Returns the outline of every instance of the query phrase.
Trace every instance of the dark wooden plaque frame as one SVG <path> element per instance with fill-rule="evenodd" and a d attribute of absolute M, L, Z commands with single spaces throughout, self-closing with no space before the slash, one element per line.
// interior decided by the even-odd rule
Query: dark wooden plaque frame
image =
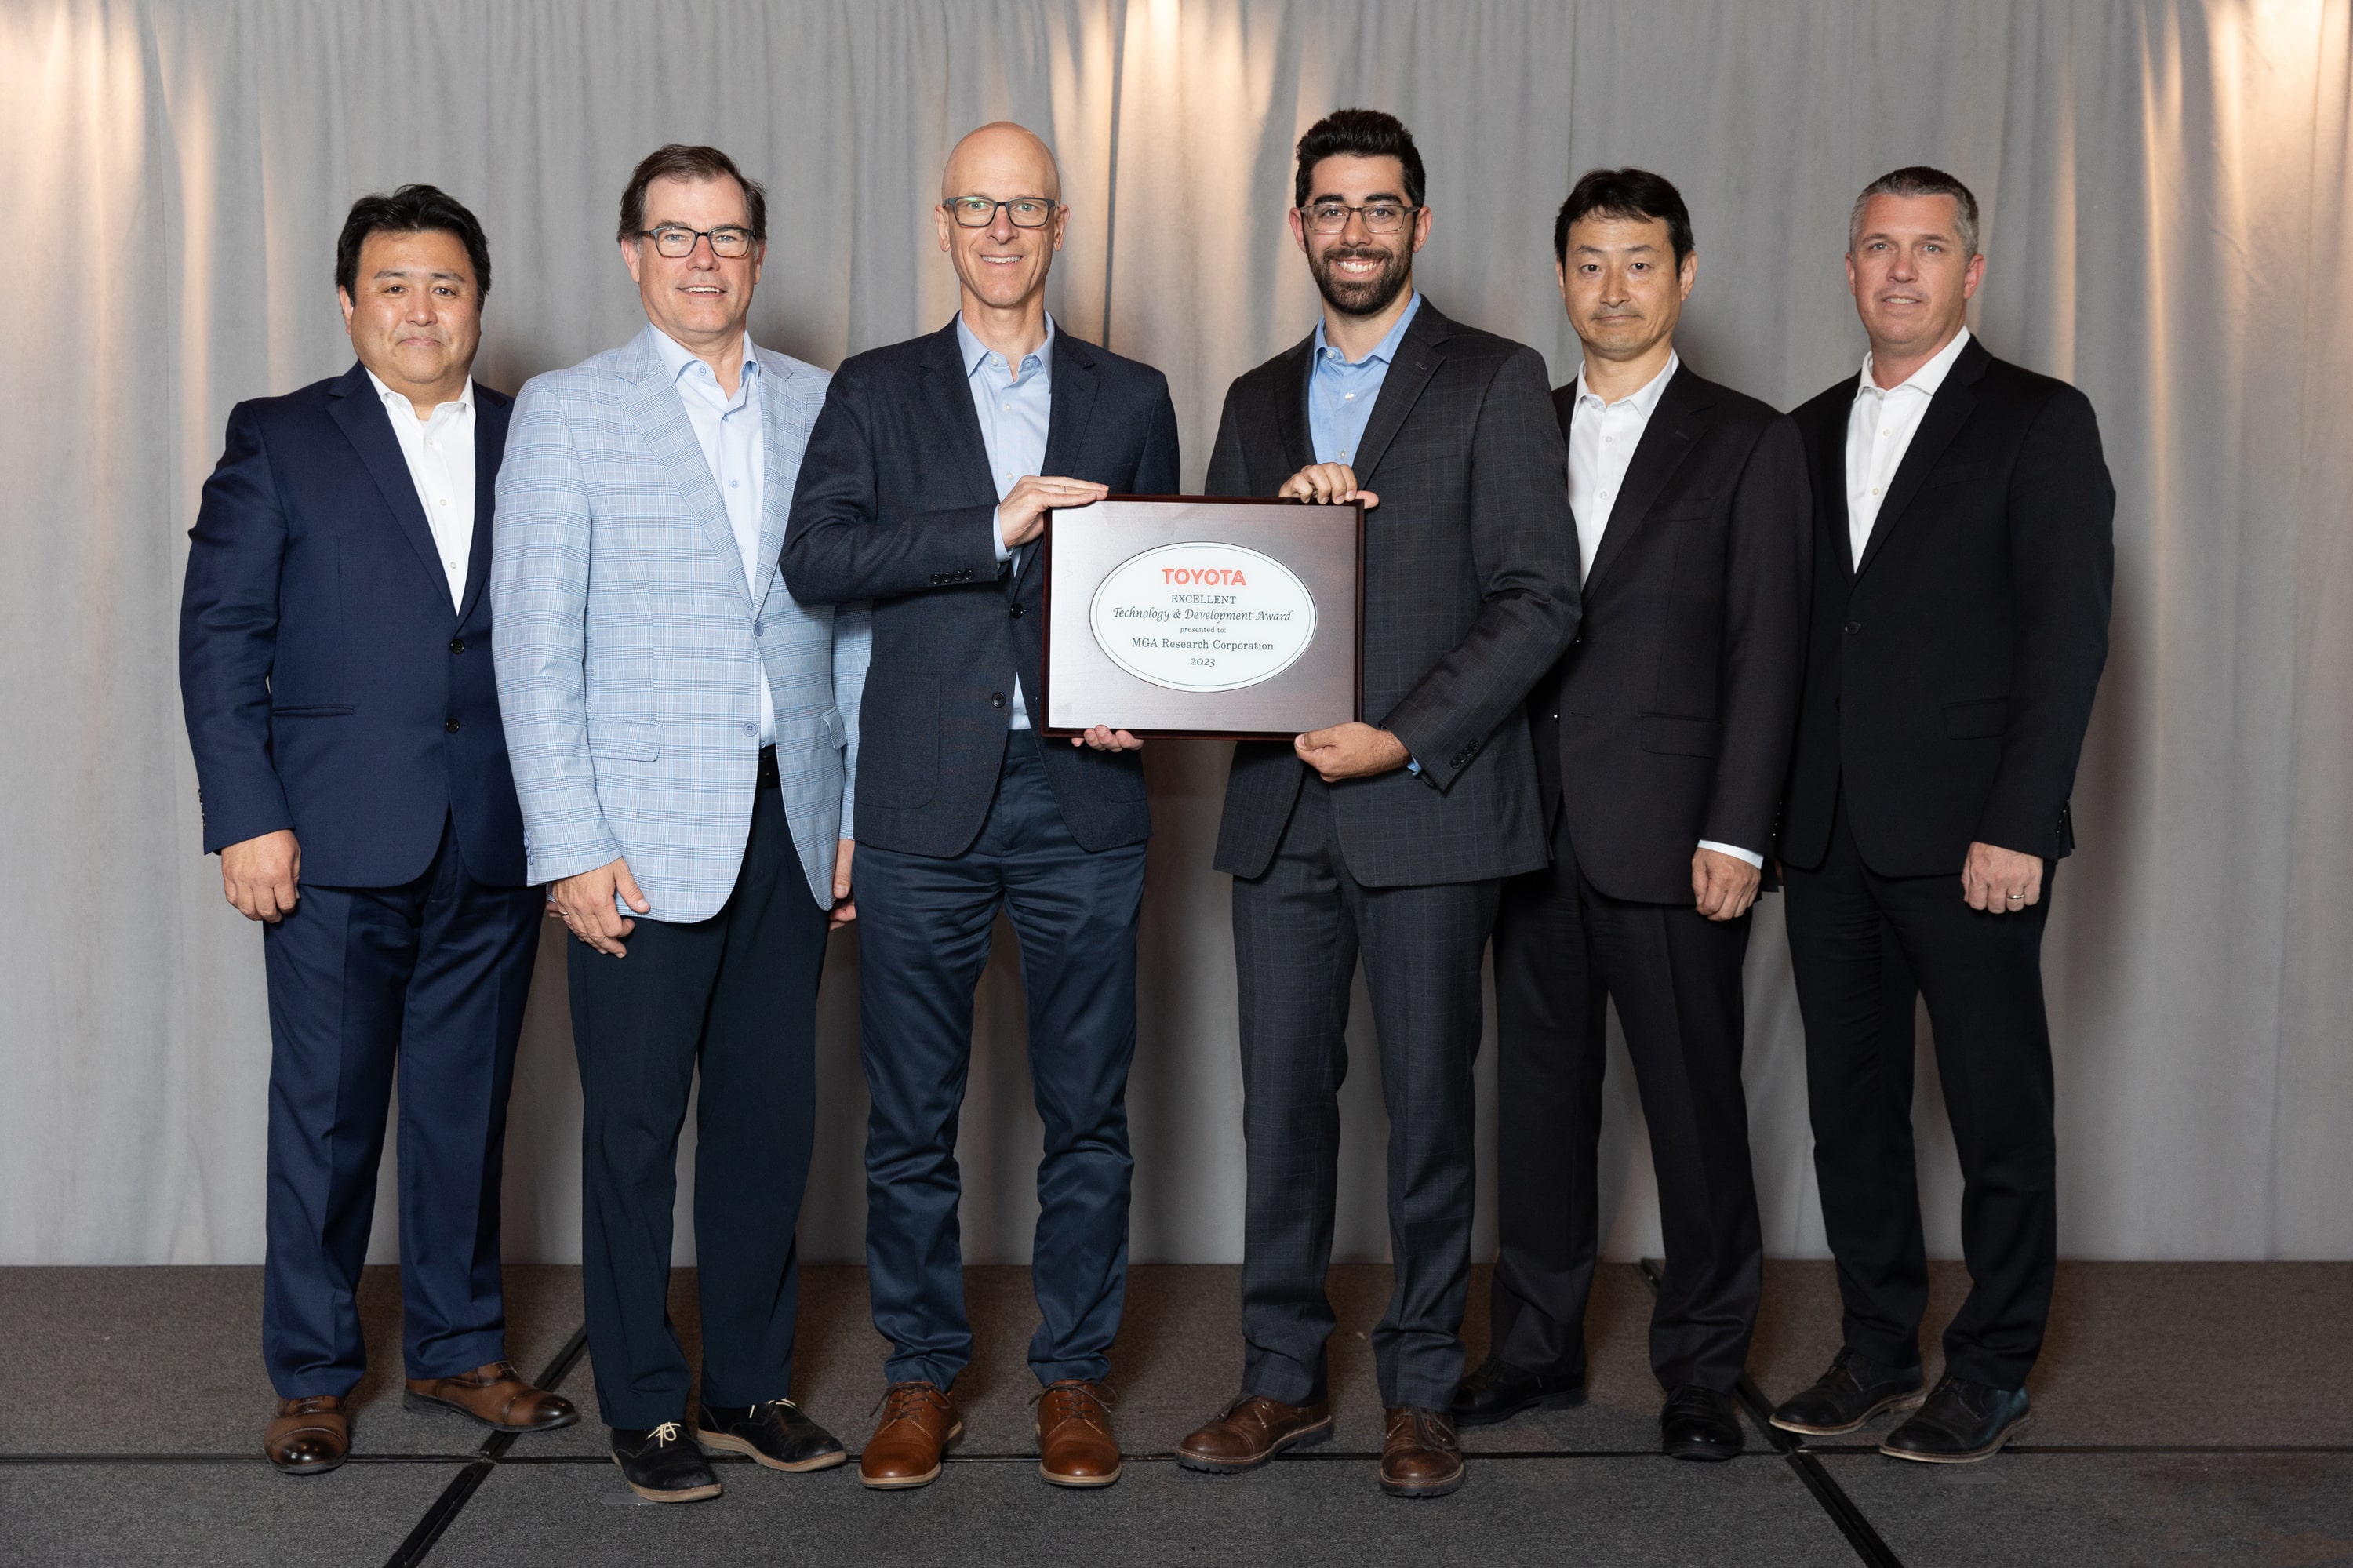
<path fill-rule="evenodd" d="M 1344 507 L 1277 498 L 1113 494 L 1105 502 L 1180 503 L 1222 506 L 1258 505 L 1304 508 L 1313 504 L 1321 512 L 1346 511 L 1353 514 L 1355 622 L 1349 719 L 1362 719 L 1365 550 L 1365 514 L 1363 505 L 1352 503 Z M 1041 690 L 1035 717 L 1043 722 L 1051 715 L 1054 512 L 1047 513 L 1037 567 L 1041 572 Z M 1141 737 L 1203 739 L 1292 741 L 1295 731 L 1131 728 L 1127 732 Z M 1062 738 L 1085 732 L 1039 722 L 1040 734 Z M 1237 545 L 1267 554 L 1261 546 L 1235 539 Z"/>

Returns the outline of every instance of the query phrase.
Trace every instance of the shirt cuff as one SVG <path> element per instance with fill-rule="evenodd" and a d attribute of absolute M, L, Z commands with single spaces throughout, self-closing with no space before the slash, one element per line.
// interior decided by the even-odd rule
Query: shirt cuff
<path fill-rule="evenodd" d="M 996 561 L 1001 565 L 1010 560 L 1011 551 L 1004 541 L 1001 518 L 1002 509 L 1001 505 L 992 513 L 992 543 Z"/>
<path fill-rule="evenodd" d="M 1704 840 L 1698 842 L 1698 848 L 1710 850 L 1737 858 L 1761 870 L 1764 864 L 1764 858 L 1758 853 L 1727 843 Z"/>

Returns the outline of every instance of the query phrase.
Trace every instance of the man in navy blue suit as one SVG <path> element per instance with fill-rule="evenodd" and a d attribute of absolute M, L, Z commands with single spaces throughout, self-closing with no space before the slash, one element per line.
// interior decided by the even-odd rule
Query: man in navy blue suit
<path fill-rule="evenodd" d="M 434 186 L 414 185 L 354 204 L 337 246 L 338 296 L 358 362 L 338 377 L 236 408 L 193 530 L 182 610 L 180 676 L 208 851 L 221 855 L 225 898 L 262 927 L 273 1044 L 269 1127 L 264 1354 L 279 1402 L 263 1448 L 279 1469 L 301 1475 L 335 1468 L 350 1450 L 346 1401 L 365 1366 L 357 1297 L 396 1066 L 400 1086 L 399 1179 L 406 1404 L 460 1414 L 503 1432 L 543 1431 L 578 1420 L 567 1400 L 525 1383 L 505 1361 L 500 1242 L 500 1170 L 512 1064 L 533 968 L 541 897 L 531 889 L 491 657 L 490 560 L 493 489 L 512 400 L 470 377 L 491 270 L 481 228 L 467 209 Z"/>
<path fill-rule="evenodd" d="M 1042 1475 L 1058 1486 L 1104 1487 L 1121 1475 L 1102 1386 L 1124 1299 L 1131 1160 L 1123 1096 L 1135 1042 L 1136 933 L 1150 820 L 1137 737 L 1099 726 L 1069 744 L 1039 736 L 1041 573 L 1032 558 L 1048 509 L 1082 507 L 1110 493 L 1169 494 L 1178 487 L 1177 429 L 1160 372 L 1077 339 L 1047 313 L 1044 287 L 1068 217 L 1051 150 L 1022 126 L 986 125 L 959 142 L 946 165 L 935 230 L 961 283 L 958 316 L 925 336 L 851 357 L 837 371 L 801 467 L 781 564 L 787 588 L 802 602 L 873 601 L 871 672 L 864 689 L 856 799 L 863 1058 L 871 1103 L 867 1148 L 870 1279 L 875 1326 L 892 1344 L 880 1422 L 860 1459 L 862 1482 L 883 1489 L 927 1485 L 962 1427 L 951 1389 L 971 1353 L 958 1237 L 957 1118 L 968 1066 L 975 993 L 1000 907 L 1019 937 L 1035 1098 L 1045 1129 L 1032 1272 L 1042 1320 L 1030 1343 Z"/>

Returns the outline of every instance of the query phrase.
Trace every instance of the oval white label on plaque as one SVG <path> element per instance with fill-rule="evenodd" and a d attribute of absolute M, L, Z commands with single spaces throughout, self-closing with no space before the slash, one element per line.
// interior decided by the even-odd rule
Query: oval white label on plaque
<path fill-rule="evenodd" d="M 1236 690 L 1263 683 L 1293 663 L 1312 641 L 1317 620 L 1314 600 L 1303 582 L 1283 565 L 1267 555 L 1234 545 L 1179 542 L 1145 551 L 1113 567 L 1098 588 L 1089 614 L 1093 635 L 1105 654 L 1128 673 L 1163 688 L 1199 693 Z"/>

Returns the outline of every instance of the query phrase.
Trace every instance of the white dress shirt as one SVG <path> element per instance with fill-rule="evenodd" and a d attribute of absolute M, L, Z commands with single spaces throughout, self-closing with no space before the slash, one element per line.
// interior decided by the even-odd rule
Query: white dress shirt
<path fill-rule="evenodd" d="M 956 319 L 957 336 L 997 493 L 1001 503 L 1022 476 L 1040 476 L 1050 427 L 1051 357 L 1055 326 L 1049 313 L 1044 339 L 1014 367 L 979 341 L 959 313 Z M 1032 727 L 1018 673 L 1012 678 L 1008 726 L 1018 731 Z M 1003 541 L 1001 510 L 996 519 L 995 553 L 999 563 L 1010 560 L 1013 553 Z"/>
<path fill-rule="evenodd" d="M 469 376 L 458 400 L 437 405 L 429 418 L 420 418 L 409 398 L 390 387 L 371 370 L 367 373 L 385 410 L 424 511 L 448 585 L 454 609 L 463 607 L 474 528 L 476 470 L 474 386 Z"/>
<path fill-rule="evenodd" d="M 1583 366 L 1579 367 L 1568 442 L 1569 496 L 1578 536 L 1581 583 L 1588 576 L 1636 450 L 1667 385 L 1680 368 L 1680 356 L 1672 351 L 1666 364 L 1650 382 L 1622 398 L 1608 402 L 1588 389 Z M 1697 846 L 1736 857 L 1761 869 L 1764 858 L 1759 853 L 1726 843 L 1702 840 Z"/>
<path fill-rule="evenodd" d="M 1629 467 L 1663 390 L 1680 366 L 1679 355 L 1672 352 L 1664 367 L 1639 390 L 1610 403 L 1589 391 L 1583 365 L 1579 366 L 1568 445 L 1569 497 L 1577 525 L 1580 559 L 1580 583 L 1588 576 Z"/>
<path fill-rule="evenodd" d="M 740 555 L 747 586 L 755 605 L 768 578 L 779 569 L 777 558 L 758 559 L 764 502 L 765 451 L 759 363 L 747 333 L 744 340 L 737 391 L 731 398 L 723 389 L 712 367 L 656 327 L 653 345 L 670 374 L 715 483 Z M 765 663 L 754 661 L 758 674 L 758 740 L 763 748 L 775 743 L 774 703 Z"/>
<path fill-rule="evenodd" d="M 1926 410 L 1971 335 L 1964 326 L 1952 341 L 1896 387 L 1882 389 L 1873 379 L 1871 356 L 1867 352 L 1851 411 L 1845 453 L 1848 513 L 1852 563 L 1860 566 L 1884 495 Z"/>

